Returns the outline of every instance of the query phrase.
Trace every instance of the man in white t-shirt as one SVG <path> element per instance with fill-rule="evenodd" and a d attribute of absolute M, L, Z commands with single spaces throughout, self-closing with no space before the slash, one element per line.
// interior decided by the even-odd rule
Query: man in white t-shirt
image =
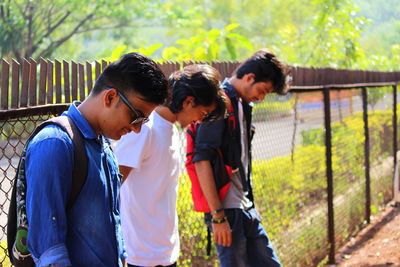
<path fill-rule="evenodd" d="M 150 117 L 150 121 L 142 126 L 140 134 L 133 133 L 125 135 L 117 144 L 115 151 L 120 167 L 120 171 L 123 175 L 124 182 L 121 189 L 121 208 L 122 230 L 125 241 L 128 256 L 127 260 L 128 266 L 175 266 L 179 255 L 179 245 L 178 222 L 176 207 L 179 174 L 180 146 L 178 131 L 174 123 L 178 122 L 182 128 L 195 121 L 210 120 L 222 117 L 225 112 L 225 104 L 219 82 L 220 76 L 217 70 L 207 65 L 190 65 L 179 71 L 173 73 L 169 79 L 172 97 L 167 105 L 157 107 Z"/>

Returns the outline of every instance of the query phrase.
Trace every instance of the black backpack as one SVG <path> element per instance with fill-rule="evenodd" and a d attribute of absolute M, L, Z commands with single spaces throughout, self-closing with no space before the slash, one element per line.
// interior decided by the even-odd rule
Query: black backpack
<path fill-rule="evenodd" d="M 30 253 L 27 248 L 28 223 L 26 213 L 26 190 L 25 161 L 26 151 L 29 143 L 38 132 L 48 125 L 56 125 L 68 134 L 73 143 L 74 149 L 74 161 L 71 190 L 71 194 L 68 201 L 66 210 L 70 209 L 77 198 L 82 188 L 87 176 L 87 156 L 83 138 L 81 133 L 69 116 L 59 116 L 48 120 L 40 124 L 29 137 L 26 143 L 20 159 L 14 181 L 8 215 L 7 230 L 7 238 L 8 252 L 11 263 L 17 267 L 31 267 L 35 266 Z"/>

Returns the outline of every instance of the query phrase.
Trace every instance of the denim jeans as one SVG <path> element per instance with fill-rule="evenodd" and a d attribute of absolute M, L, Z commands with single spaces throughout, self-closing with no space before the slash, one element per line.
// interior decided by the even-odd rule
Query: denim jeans
<path fill-rule="evenodd" d="M 178 265 L 175 263 L 167 266 L 160 265 L 154 266 L 157 267 L 175 267 Z M 134 265 L 128 264 L 128 267 L 142 267 L 140 266 Z"/>
<path fill-rule="evenodd" d="M 272 245 L 262 225 L 259 216 L 254 208 L 249 210 L 235 209 L 226 209 L 225 212 L 232 230 L 232 245 L 229 247 L 224 247 L 216 244 L 221 267 L 245 267 L 249 266 L 254 267 L 274 267 L 281 266 L 279 260 L 272 247 Z"/>

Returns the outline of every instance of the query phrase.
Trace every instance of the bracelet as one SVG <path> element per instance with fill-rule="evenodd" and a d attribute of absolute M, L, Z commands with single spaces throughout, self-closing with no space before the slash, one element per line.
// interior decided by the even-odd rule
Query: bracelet
<path fill-rule="evenodd" d="M 211 219 L 211 223 L 215 224 L 219 224 L 227 221 L 227 217 L 225 215 L 224 217 L 218 218 L 213 218 Z"/>
<path fill-rule="evenodd" d="M 218 209 L 210 212 L 211 216 L 212 215 L 216 214 L 224 210 L 224 208 L 220 208 Z"/>

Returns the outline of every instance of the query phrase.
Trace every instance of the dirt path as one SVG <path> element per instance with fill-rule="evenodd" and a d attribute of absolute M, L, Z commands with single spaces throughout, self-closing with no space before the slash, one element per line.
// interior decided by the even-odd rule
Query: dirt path
<path fill-rule="evenodd" d="M 387 266 L 394 267 L 400 267 L 400 206 L 394 207 L 393 203 L 390 203 L 378 214 L 373 217 L 369 226 L 364 229 L 338 252 L 336 259 L 336 267 L 364 267 L 368 266 L 379 267 Z"/>

